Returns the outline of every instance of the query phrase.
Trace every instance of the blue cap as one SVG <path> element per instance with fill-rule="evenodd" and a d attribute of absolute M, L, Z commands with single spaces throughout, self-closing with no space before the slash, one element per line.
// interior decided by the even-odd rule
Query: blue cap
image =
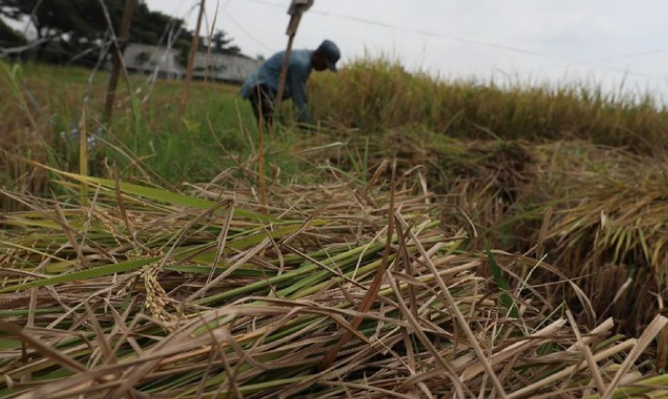
<path fill-rule="evenodd" d="M 333 42 L 329 40 L 324 40 L 320 46 L 318 47 L 316 51 L 321 53 L 325 56 L 327 67 L 331 70 L 335 72 L 337 71 L 336 64 L 340 58 L 341 55 L 338 46 Z"/>

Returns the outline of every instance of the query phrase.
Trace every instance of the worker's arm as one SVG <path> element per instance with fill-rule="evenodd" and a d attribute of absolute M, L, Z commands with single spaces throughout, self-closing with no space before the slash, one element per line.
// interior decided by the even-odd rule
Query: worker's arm
<path fill-rule="evenodd" d="M 308 77 L 303 74 L 300 70 L 290 71 L 288 78 L 288 82 L 290 85 L 290 91 L 292 98 L 293 104 L 297 117 L 298 122 L 307 124 L 311 124 L 311 118 L 308 106 L 308 101 L 306 91 L 306 81 Z"/>

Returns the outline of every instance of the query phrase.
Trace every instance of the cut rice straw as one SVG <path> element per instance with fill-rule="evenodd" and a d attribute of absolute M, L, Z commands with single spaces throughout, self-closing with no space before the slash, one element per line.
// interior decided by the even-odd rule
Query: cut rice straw
<path fill-rule="evenodd" d="M 505 293 L 523 306 L 517 317 L 511 317 L 492 281 L 476 273 L 485 269 L 486 253 L 466 250 L 463 244 L 462 226 L 446 226 L 436 219 L 430 205 L 409 190 L 391 190 L 385 185 L 361 187 L 351 182 L 314 186 L 275 187 L 270 196 L 268 214 L 245 186 L 234 191 L 211 184 L 193 190 L 208 199 L 65 173 L 62 177 L 90 185 L 96 196 L 86 211 L 69 202 L 60 202 L 55 222 L 47 200 L 30 199 L 35 211 L 2 215 L 7 227 L 0 245 L 3 262 L 0 271 L 0 349 L 0 398 L 117 398 L 150 396 L 187 398 L 364 397 L 487 398 L 568 397 L 598 394 L 616 398 L 620 392 L 664 393 L 657 382 L 666 382 L 643 365 L 649 344 L 667 323 L 660 316 L 639 340 L 611 336 L 614 326 L 610 319 L 594 326 L 585 334 L 586 326 L 569 325 L 546 300 L 556 286 L 531 285 L 531 275 L 520 280 Z M 551 266 L 532 258 L 495 252 L 501 270 L 510 272 L 527 261 L 550 273 Z M 562 280 L 559 290 L 575 290 L 574 281 Z M 118 189 L 122 194 L 124 211 L 119 210 Z M 72 237 L 63 236 L 64 223 Z M 329 353 L 333 362 L 322 363 Z"/>

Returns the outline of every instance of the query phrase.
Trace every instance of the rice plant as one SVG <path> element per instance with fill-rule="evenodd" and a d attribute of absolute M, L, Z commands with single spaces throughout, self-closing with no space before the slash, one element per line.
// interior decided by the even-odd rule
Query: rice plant
<path fill-rule="evenodd" d="M 376 134 L 399 128 L 403 130 L 415 127 L 462 139 L 489 139 L 545 141 L 579 139 L 610 146 L 627 147 L 637 153 L 665 155 L 667 131 L 668 112 L 647 93 L 608 93 L 601 88 L 583 82 L 528 85 L 518 81 L 506 83 L 491 81 L 445 79 L 427 73 L 409 73 L 397 62 L 387 56 L 374 59 L 353 60 L 340 74 L 316 77 L 313 84 L 315 116 L 332 121 L 332 125 L 345 129 L 356 128 L 362 132 Z"/>

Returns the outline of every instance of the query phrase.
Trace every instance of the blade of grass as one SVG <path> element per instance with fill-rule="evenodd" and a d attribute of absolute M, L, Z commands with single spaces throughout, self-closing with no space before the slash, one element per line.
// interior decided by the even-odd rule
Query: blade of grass
<path fill-rule="evenodd" d="M 510 316 L 519 320 L 520 315 L 512 297 L 508 294 L 510 290 L 509 284 L 505 278 L 501 269 L 498 265 L 493 255 L 489 249 L 486 249 L 486 254 L 489 266 L 491 270 L 495 281 L 497 285 L 502 292 L 500 296 L 500 301 L 507 311 Z"/>

